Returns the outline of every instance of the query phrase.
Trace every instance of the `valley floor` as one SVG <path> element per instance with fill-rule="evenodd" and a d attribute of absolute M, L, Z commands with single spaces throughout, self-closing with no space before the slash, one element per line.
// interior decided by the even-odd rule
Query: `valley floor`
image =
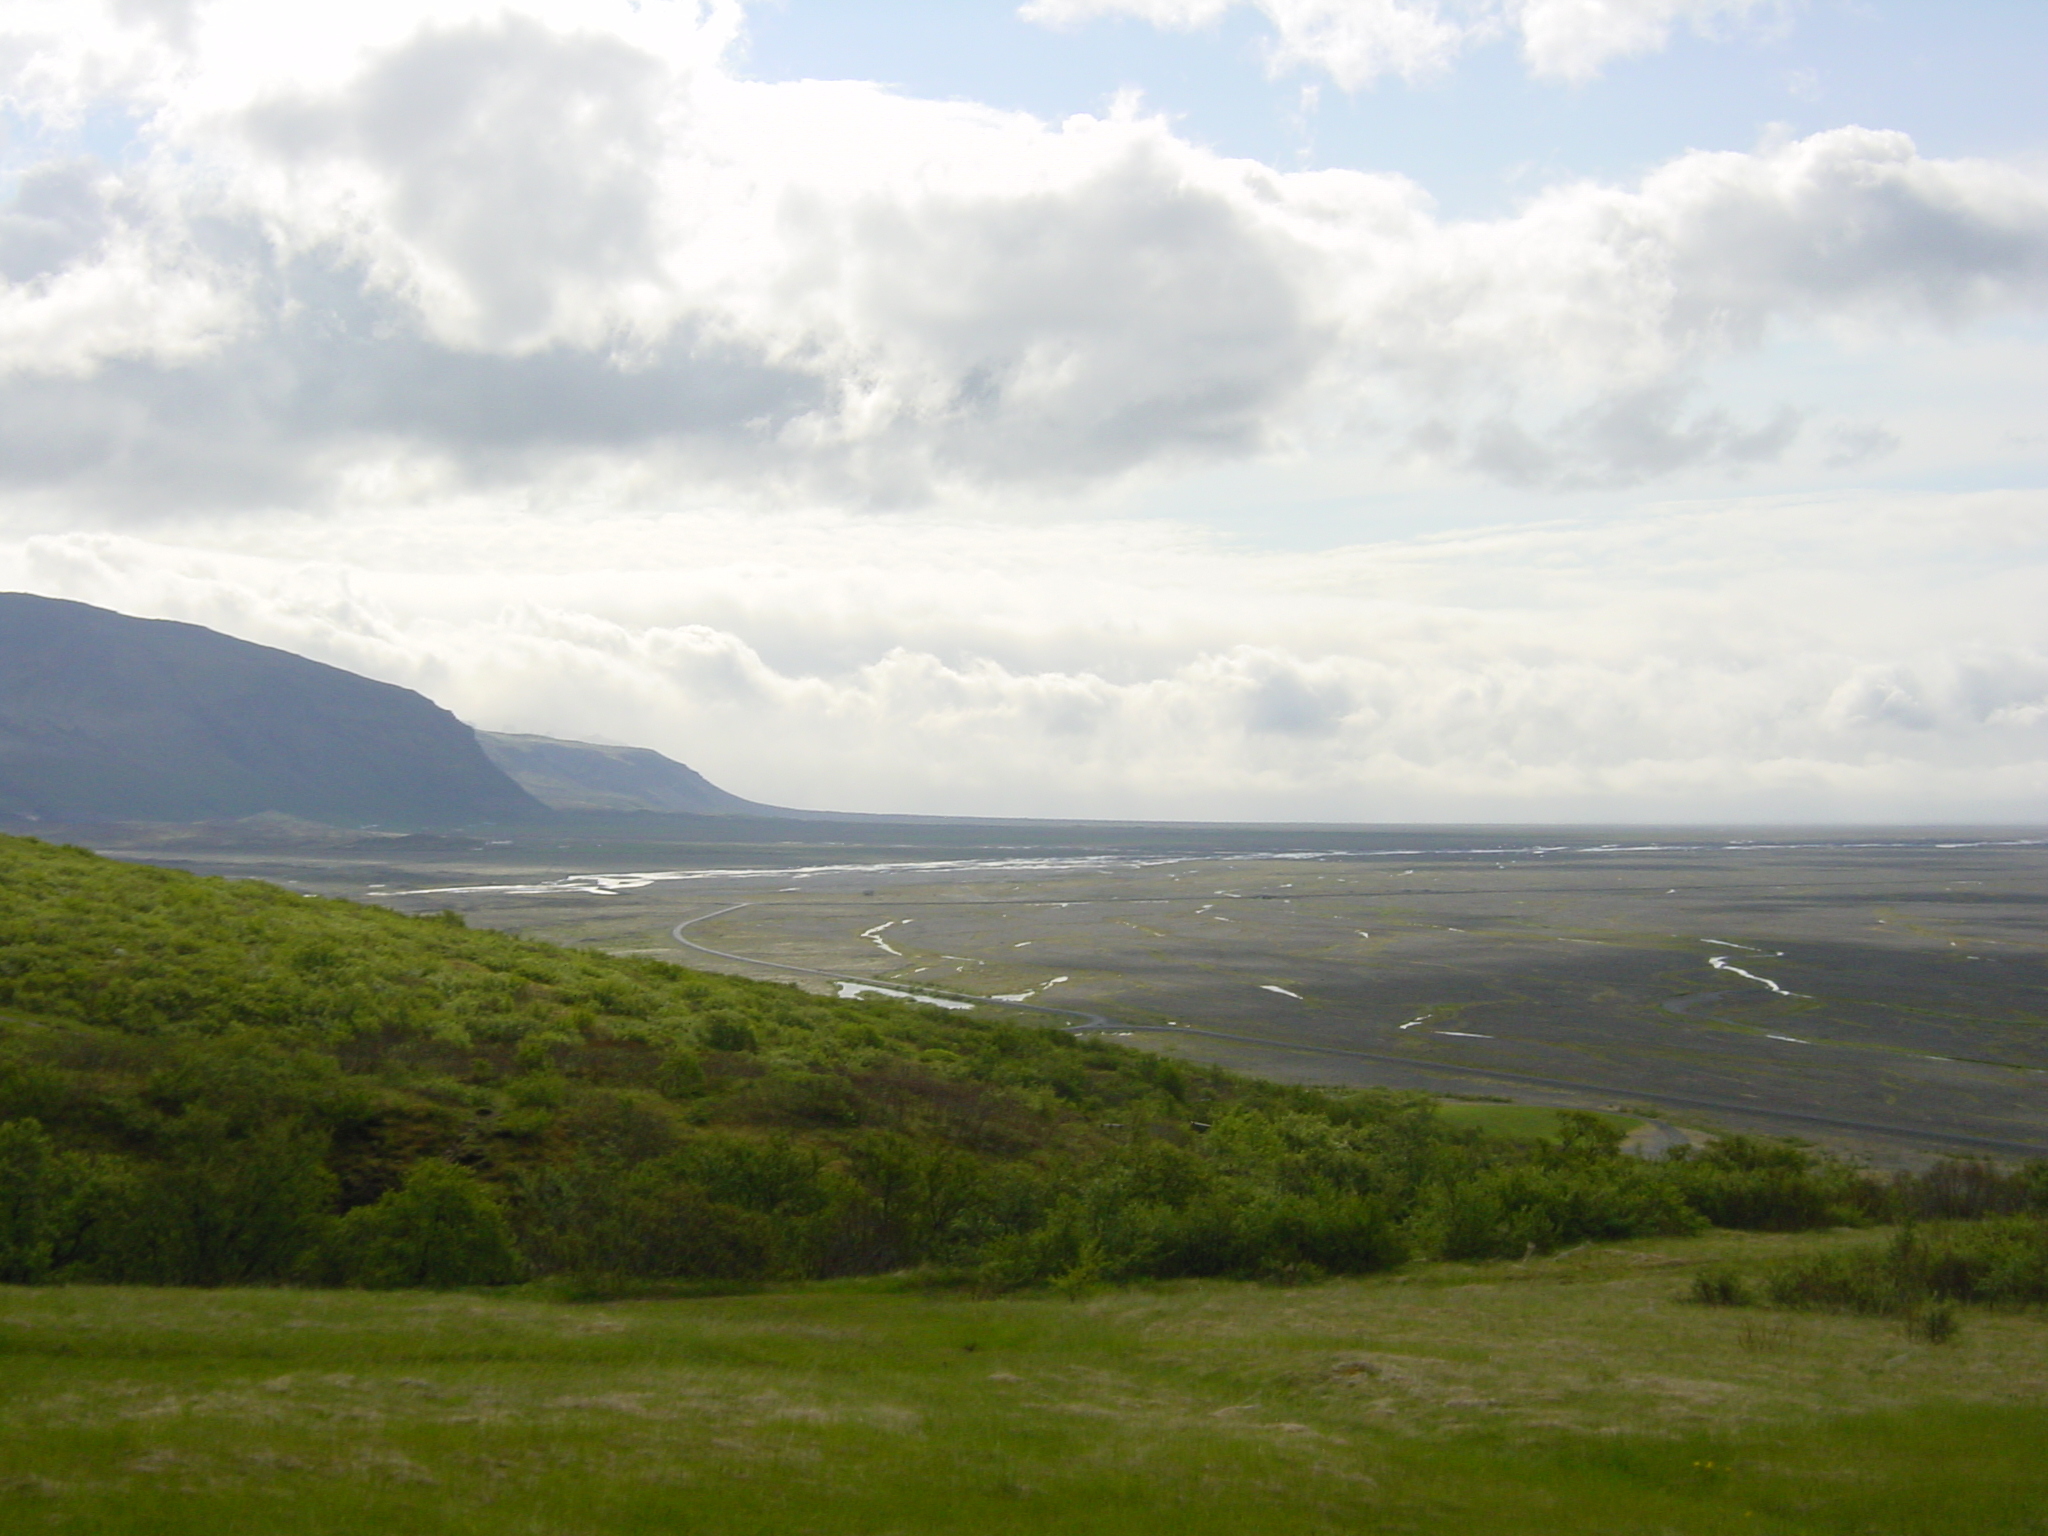
<path fill-rule="evenodd" d="M 534 1533 L 1098 1533 L 1525 1532 L 2048 1533 L 2048 1317 L 1969 1310 L 1955 1343 L 1910 1341 L 1895 1321 L 1700 1307 L 1685 1298 L 1699 1266 L 1757 1267 L 1794 1252 L 1880 1240 L 1873 1232 L 1782 1237 L 1726 1235 L 1597 1246 L 1520 1264 L 1416 1265 L 1396 1275 L 1291 1288 L 1206 1282 L 988 1300 L 888 1280 L 826 1283 L 717 1297 L 572 1303 L 529 1292 L 443 1294 L 0 1287 L 0 1530 L 62 1533 Z"/>

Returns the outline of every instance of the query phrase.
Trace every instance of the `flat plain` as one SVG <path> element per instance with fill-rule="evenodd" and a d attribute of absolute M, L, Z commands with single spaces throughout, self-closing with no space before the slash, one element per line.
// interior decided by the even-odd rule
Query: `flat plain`
<path fill-rule="evenodd" d="M 1887 1163 L 1945 1153 L 2048 1156 L 2048 839 L 2028 830 L 1846 831 L 1498 828 L 1372 829 L 746 823 L 647 817 L 472 839 L 385 838 L 347 847 L 120 846 L 106 850 L 423 910 L 448 906 L 475 923 L 835 991 L 881 988 L 1123 1035 L 1133 1044 L 1294 1081 L 1387 1086 L 1538 1104 L 1620 1107 L 1673 1125 L 1788 1133 Z"/>

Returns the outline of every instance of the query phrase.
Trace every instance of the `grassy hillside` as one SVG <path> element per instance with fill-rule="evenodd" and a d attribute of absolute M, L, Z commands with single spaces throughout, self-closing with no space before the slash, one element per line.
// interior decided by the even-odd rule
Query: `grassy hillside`
<path fill-rule="evenodd" d="M 1795 1229 L 1877 1219 L 1934 1186 L 1889 1187 L 1796 1149 L 1733 1139 L 1699 1155 L 1655 1166 L 1618 1155 L 1619 1126 L 1566 1112 L 1540 1140 L 1448 1122 L 1427 1098 L 1389 1093 L 1325 1094 L 1207 1072 L 1059 1030 L 878 1000 L 843 1002 L 651 961 L 572 950 L 249 883 L 198 878 L 17 838 L 0 842 L 0 1278 L 222 1285 L 265 1280 L 391 1286 L 504 1283 L 548 1274 L 644 1284 L 860 1275 L 920 1265 L 987 1289 L 1147 1277 L 1372 1273 L 1412 1257 L 1521 1257 L 1587 1242 L 1730 1227 Z M 1980 1170 L 1958 1215 L 2030 1208 L 2043 1182 Z"/>

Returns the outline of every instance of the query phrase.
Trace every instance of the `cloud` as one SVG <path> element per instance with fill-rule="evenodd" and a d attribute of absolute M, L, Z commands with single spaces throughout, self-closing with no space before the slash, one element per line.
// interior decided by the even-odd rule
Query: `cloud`
<path fill-rule="evenodd" d="M 196 0 L 184 7 L 9 11 L 10 99 L 57 145 L 68 122 L 115 110 L 138 124 L 133 154 L 113 167 L 71 153 L 28 164 L 0 230 L 0 476 L 17 491 L 156 518 L 230 506 L 337 504 L 367 476 L 453 488 L 600 474 L 749 494 L 907 505 L 944 497 L 1061 496 L 1143 470 L 1367 443 L 1396 457 L 1417 447 L 1510 485 L 1611 485 L 1767 461 L 1792 439 L 1801 412 L 1767 403 L 1744 414 L 1712 398 L 1705 381 L 1716 361 L 1831 324 L 1950 327 L 2039 305 L 2048 292 L 2048 178 L 2016 164 L 1923 157 L 1904 136 L 1847 128 L 1742 154 L 1685 154 L 1631 186 L 1560 185 L 1498 220 L 1447 221 L 1402 177 L 1343 171 L 1285 173 L 1219 157 L 1130 106 L 1056 124 L 967 104 L 910 100 L 864 83 L 739 81 L 721 63 L 740 23 L 730 4 L 329 7 L 306 25 L 250 0 Z"/>
<path fill-rule="evenodd" d="M 0 275 L 11 284 L 26 284 L 92 256 L 104 242 L 110 222 L 100 179 L 91 163 L 58 163 L 39 166 L 18 186 L 13 206 L 0 215 Z"/>
<path fill-rule="evenodd" d="M 1303 553 L 1251 550 L 1167 524 L 968 525 L 939 518 L 701 512 L 650 518 L 516 514 L 498 503 L 454 503 L 405 521 L 357 519 L 323 559 L 307 560 L 308 524 L 253 528 L 213 549 L 106 534 L 40 537 L 0 564 L 0 583 L 199 622 L 420 689 L 482 726 L 654 745 L 754 799 L 854 809 L 996 814 L 1371 820 L 2037 819 L 2048 799 L 2048 638 L 2038 618 L 2048 509 L 2038 492 L 1645 506 L 1624 523 L 1502 528 Z"/>
<path fill-rule="evenodd" d="M 1797 412 L 1783 407 L 1762 424 L 1742 425 L 1718 408 L 1686 414 L 1687 391 L 1666 385 L 1610 394 L 1558 423 L 1540 440 L 1509 417 L 1481 420 L 1462 443 L 1452 431 L 1426 429 L 1416 436 L 1417 446 L 1458 457 L 1503 484 L 1548 489 L 1627 485 L 1696 466 L 1713 465 L 1736 470 L 1777 460 L 1798 435 L 1803 422 Z"/>
<path fill-rule="evenodd" d="M 340 467 L 377 463 L 462 484 L 529 476 L 592 454 L 637 462 L 651 475 L 903 502 L 962 488 L 1072 489 L 1138 469 L 1367 438 L 1465 444 L 1451 459 L 1517 484 L 1622 484 L 1691 466 L 1767 459 L 1793 430 L 1784 410 L 1743 423 L 1697 393 L 1702 367 L 1791 327 L 1852 318 L 1947 325 L 2037 302 L 2048 289 L 2048 184 L 2011 165 L 1923 158 L 1903 136 L 1844 129 L 1749 154 L 1687 154 L 1632 187 L 1560 186 L 1503 220 L 1447 223 L 1402 179 L 1351 172 L 1285 173 L 1216 157 L 1134 112 L 1059 124 L 829 82 L 766 87 L 730 79 L 700 46 L 677 63 L 616 32 L 561 30 L 515 15 L 399 33 L 303 88 L 266 79 L 234 95 L 234 55 L 165 76 L 149 154 L 119 172 L 67 162 L 33 168 L 0 236 L 0 430 L 13 483 L 141 505 L 317 500 Z"/>
<path fill-rule="evenodd" d="M 1521 34 L 1524 54 L 1533 75 L 1579 83 L 1595 76 L 1611 61 L 1664 49 L 1675 26 L 1683 22 L 1702 35 L 1710 35 L 1719 24 L 1745 21 L 1759 12 L 1774 16 L 1785 7 L 1770 0 L 1528 0 L 1508 8 L 1512 23 Z"/>
<path fill-rule="evenodd" d="M 1881 425 L 1841 423 L 1831 428 L 1826 437 L 1831 448 L 1824 462 L 1831 468 L 1851 468 L 1874 462 L 1895 452 L 1901 445 L 1900 435 Z"/>
<path fill-rule="evenodd" d="M 1837 731 L 1854 732 L 1886 727 L 1921 732 L 1933 730 L 1937 723 L 1936 713 L 1920 698 L 1921 686 L 1908 670 L 1896 666 L 1868 665 L 1858 668 L 1832 692 L 1822 711 L 1822 719 Z"/>
<path fill-rule="evenodd" d="M 1682 23 L 1707 36 L 1725 22 L 1743 22 L 1759 11 L 1775 15 L 1784 7 L 1769 0 L 1029 0 L 1018 13 L 1026 19 L 1053 26 L 1073 26 L 1104 15 L 1124 15 L 1165 28 L 1188 30 L 1214 25 L 1236 6 L 1251 5 L 1262 12 L 1275 33 L 1267 58 L 1275 74 L 1297 68 L 1317 69 L 1351 91 L 1389 74 L 1418 79 L 1444 71 L 1464 49 L 1506 35 L 1518 36 L 1528 70 L 1536 77 L 1577 83 L 1596 77 L 1613 60 L 1659 51 L 1668 45 L 1673 28 Z"/>
<path fill-rule="evenodd" d="M 289 221 L 294 246 L 347 245 L 387 287 L 410 296 L 438 340 L 466 349 L 518 354 L 565 342 L 600 347 L 648 291 L 661 288 L 659 133 L 664 74 L 659 61 L 614 37 L 552 33 L 530 18 L 514 16 L 499 24 L 427 32 L 374 60 L 343 93 L 258 100 L 242 115 L 240 145 L 249 173 Z"/>

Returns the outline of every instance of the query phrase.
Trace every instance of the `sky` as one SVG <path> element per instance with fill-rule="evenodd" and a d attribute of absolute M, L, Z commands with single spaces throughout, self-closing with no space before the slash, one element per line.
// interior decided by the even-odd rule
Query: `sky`
<path fill-rule="evenodd" d="M 754 800 L 847 810 L 1019 816 L 1376 822 L 2048 822 L 2048 314 L 2048 6 L 1856 0 L 442 0 L 306 8 L 245 0 L 14 0 L 0 11 L 0 585 L 205 625 L 418 689 L 480 727 L 656 747 Z"/>

